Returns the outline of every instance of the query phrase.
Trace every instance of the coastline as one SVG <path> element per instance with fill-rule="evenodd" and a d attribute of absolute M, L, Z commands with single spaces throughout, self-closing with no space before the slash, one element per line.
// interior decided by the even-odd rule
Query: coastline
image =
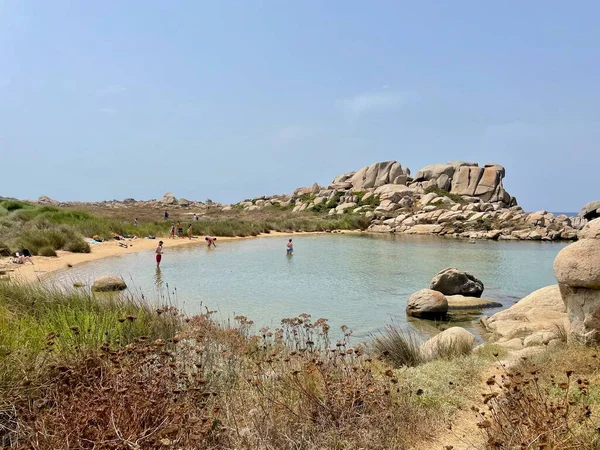
<path fill-rule="evenodd" d="M 113 240 L 90 245 L 91 253 L 73 253 L 65 251 L 57 251 L 57 257 L 51 257 L 33 256 L 34 265 L 28 264 L 19 265 L 11 263 L 9 257 L 0 258 L 0 271 L 6 271 L 12 279 L 26 282 L 39 281 L 50 274 L 59 270 L 63 270 L 80 264 L 142 251 L 153 250 L 162 238 L 164 249 L 179 247 L 206 245 L 204 239 L 195 236 L 191 241 L 187 237 L 171 239 L 165 237 L 154 239 L 140 239 L 120 241 Z M 325 232 L 273 232 L 257 235 L 259 236 L 229 237 L 217 237 L 219 242 L 243 240 L 267 237 L 279 237 L 283 238 L 291 236 L 314 235 L 325 234 Z M 127 248 L 121 247 L 119 243 L 128 244 Z M 345 229 L 344 233 L 353 233 L 353 231 Z"/>

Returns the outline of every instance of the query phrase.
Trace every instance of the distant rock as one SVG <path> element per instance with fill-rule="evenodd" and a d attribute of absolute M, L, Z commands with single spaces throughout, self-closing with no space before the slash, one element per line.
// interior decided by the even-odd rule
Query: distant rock
<path fill-rule="evenodd" d="M 171 193 L 169 192 L 165 194 L 159 202 L 164 205 L 173 205 L 178 203 L 177 198 Z"/>
<path fill-rule="evenodd" d="M 111 275 L 101 276 L 95 280 L 92 286 L 92 290 L 100 292 L 119 291 L 127 288 L 127 286 L 123 279 L 117 276 Z"/>
<path fill-rule="evenodd" d="M 190 205 L 190 201 L 184 198 L 181 198 L 177 200 L 177 204 L 182 207 L 187 207 Z"/>
<path fill-rule="evenodd" d="M 579 216 L 583 218 L 588 220 L 592 220 L 600 217 L 600 200 L 596 201 L 590 202 L 583 206 L 579 214 Z"/>
<path fill-rule="evenodd" d="M 354 174 L 351 178 L 347 179 L 352 185 L 353 190 L 360 191 L 367 189 L 374 188 L 388 184 L 406 184 L 407 176 L 411 173 L 407 168 L 403 168 L 400 163 L 393 161 L 386 161 L 373 164 L 363 168 Z"/>
<path fill-rule="evenodd" d="M 40 196 L 37 201 L 38 204 L 46 206 L 57 206 L 61 203 L 58 201 L 46 196 Z"/>
<path fill-rule="evenodd" d="M 123 201 L 124 204 L 131 204 L 136 203 L 136 200 L 133 198 L 125 198 Z"/>
<path fill-rule="evenodd" d="M 409 298 L 406 309 L 406 313 L 410 316 L 422 318 L 437 318 L 445 315 L 448 310 L 448 303 L 446 297 L 442 294 L 440 292 L 428 289 L 423 289 L 416 292 Z"/>
<path fill-rule="evenodd" d="M 466 272 L 453 268 L 447 268 L 438 273 L 431 282 L 430 289 L 441 292 L 445 295 L 461 295 L 473 297 L 481 297 L 484 289 L 483 283 L 472 275 Z"/>

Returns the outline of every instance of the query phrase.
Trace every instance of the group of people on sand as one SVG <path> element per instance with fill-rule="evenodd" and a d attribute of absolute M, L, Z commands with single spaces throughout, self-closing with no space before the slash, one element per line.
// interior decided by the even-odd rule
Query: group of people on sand
<path fill-rule="evenodd" d="M 160 264 L 162 259 L 164 242 L 161 240 L 158 244 L 155 250 L 155 255 L 157 267 L 160 267 Z M 216 248 L 216 242 L 217 238 L 212 236 L 207 236 L 206 235 L 205 240 L 209 249 L 211 247 Z M 190 228 L 191 230 L 191 226 L 190 224 Z"/>
<path fill-rule="evenodd" d="M 171 225 L 169 236 L 174 239 L 175 237 L 182 238 L 184 237 L 184 230 L 183 225 L 179 221 L 176 226 L 174 222 Z M 193 233 L 192 224 L 190 223 L 187 228 L 187 237 L 191 240 L 193 237 Z"/>

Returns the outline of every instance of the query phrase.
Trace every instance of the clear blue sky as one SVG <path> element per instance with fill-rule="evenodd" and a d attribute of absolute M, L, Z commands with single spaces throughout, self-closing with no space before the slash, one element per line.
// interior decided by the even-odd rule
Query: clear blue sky
<path fill-rule="evenodd" d="M 321 1 L 52 1 L 0 0 L 0 195 L 34 199 L 43 194 L 60 200 L 151 199 L 171 190 L 177 197 L 232 202 L 263 194 L 284 193 L 316 181 L 325 185 L 335 176 L 377 161 L 395 159 L 415 171 L 427 164 L 457 160 L 501 163 L 507 168 L 506 188 L 525 208 L 576 211 L 586 202 L 600 198 L 600 47 L 600 2 L 528 1 L 485 2 Z"/>

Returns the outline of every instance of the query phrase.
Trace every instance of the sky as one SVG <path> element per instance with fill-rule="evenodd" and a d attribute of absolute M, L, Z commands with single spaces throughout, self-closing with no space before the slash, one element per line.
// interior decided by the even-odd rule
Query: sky
<path fill-rule="evenodd" d="M 335 176 L 379 161 L 396 160 L 414 173 L 425 165 L 459 160 L 505 165 L 504 186 L 526 210 L 578 211 L 584 203 L 599 199 L 600 135 L 600 2 L 528 1 L 483 2 L 479 1 L 257 1 L 126 1 L 0 0 L 0 196 L 35 199 L 43 194 L 59 200 L 152 199 L 169 192 L 188 199 L 232 202 L 263 195 L 292 192 L 296 187 L 330 183 Z"/>

